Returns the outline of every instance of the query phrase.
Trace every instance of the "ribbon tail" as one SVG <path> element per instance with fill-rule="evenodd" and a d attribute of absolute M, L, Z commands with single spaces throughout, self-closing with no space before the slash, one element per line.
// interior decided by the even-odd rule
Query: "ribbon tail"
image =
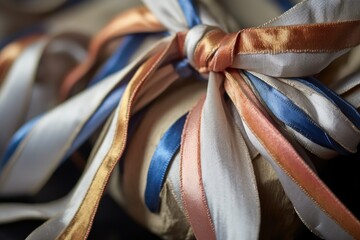
<path fill-rule="evenodd" d="M 245 128 L 249 137 L 253 144 L 266 159 L 270 162 L 277 174 L 283 186 L 286 193 L 292 202 L 295 209 L 302 220 L 315 234 L 328 239 L 343 239 L 360 238 L 360 223 L 351 213 L 336 197 L 318 177 L 305 161 L 303 156 L 301 156 L 273 124 L 270 119 L 265 116 L 259 108 L 247 95 L 244 89 L 249 88 L 242 77 L 234 71 L 230 72 L 226 72 L 227 80 L 225 83 L 225 89 L 234 103 L 244 123 Z"/>
<path fill-rule="evenodd" d="M 155 54 L 142 64 L 133 77 L 128 86 L 119 105 L 115 111 L 115 115 L 108 131 L 97 153 L 76 187 L 71 200 L 67 208 L 55 218 L 50 220 L 41 226 L 30 235 L 27 239 L 37 239 L 43 237 L 51 227 L 51 235 L 46 238 L 73 239 L 87 238 L 100 200 L 112 172 L 115 166 L 121 158 L 126 146 L 130 116 L 134 114 L 138 104 L 138 100 L 142 95 L 146 87 L 146 82 L 151 82 L 152 78 L 156 71 L 164 61 L 168 61 L 178 51 L 175 37 L 165 48 Z M 170 78 L 169 81 L 175 81 L 177 78 Z"/>

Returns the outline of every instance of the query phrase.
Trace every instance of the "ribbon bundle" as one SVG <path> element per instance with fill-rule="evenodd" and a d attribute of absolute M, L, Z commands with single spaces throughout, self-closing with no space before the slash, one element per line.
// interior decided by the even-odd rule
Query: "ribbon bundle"
<path fill-rule="evenodd" d="M 178 211 L 186 216 L 183 237 L 191 235 L 190 227 L 197 239 L 255 239 L 261 236 L 262 200 L 258 169 L 255 162 L 259 160 L 274 172 L 292 205 L 302 222 L 315 234 L 326 239 L 360 239 L 360 222 L 318 177 L 314 163 L 317 158 L 325 159 L 356 153 L 360 140 L 360 100 L 358 90 L 360 79 L 357 72 L 336 87 L 337 94 L 311 76 L 320 72 L 334 60 L 360 44 L 360 4 L 356 0 L 328 1 L 305 0 L 278 17 L 261 26 L 228 33 L 236 27 L 231 20 L 224 21 L 212 11 L 209 3 L 184 0 L 163 2 L 146 0 L 146 4 L 152 12 L 144 7 L 133 9 L 117 17 L 91 41 L 87 57 L 83 59 L 83 47 L 79 40 L 67 44 L 66 52 L 80 63 L 72 72 L 50 89 L 55 89 L 60 86 L 62 103 L 44 114 L 50 108 L 39 103 L 52 103 L 52 91 L 37 91 L 34 82 L 36 63 L 45 49 L 64 39 L 60 37 L 45 41 L 36 36 L 20 40 L 2 49 L 0 57 L 0 115 L 1 134 L 0 191 L 1 196 L 35 195 L 63 161 L 67 159 L 91 136 L 97 137 L 82 176 L 72 191 L 62 199 L 36 207 L 26 204 L 0 205 L 0 211 L 7 211 L 0 220 L 4 222 L 26 218 L 49 219 L 30 234 L 29 239 L 78 238 L 87 237 L 100 200 L 108 183 L 112 194 L 121 205 L 128 206 L 130 212 L 144 212 L 144 216 L 160 216 L 153 225 L 155 230 L 169 237 L 172 227 L 159 231 L 164 211 Z M 122 36 L 120 47 L 102 66 L 91 80 L 105 47 Z M 34 66 L 27 64 L 28 72 L 19 71 L 17 65 L 23 67 L 28 54 L 32 57 Z M 23 74 L 21 87 L 14 88 L 16 74 Z M 153 138 L 145 122 L 162 133 Z M 71 97 L 83 84 L 87 86 L 85 90 Z M 135 185 L 139 192 L 130 191 Z M 102 126 L 101 134 L 95 131 Z M 146 147 L 155 142 L 156 147 Z"/>

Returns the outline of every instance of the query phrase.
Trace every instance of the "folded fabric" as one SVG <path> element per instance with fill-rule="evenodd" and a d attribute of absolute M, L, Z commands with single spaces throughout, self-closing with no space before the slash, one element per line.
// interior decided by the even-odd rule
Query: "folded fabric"
<path fill-rule="evenodd" d="M 359 85 L 359 74 L 355 72 L 333 85 L 332 90 L 312 76 L 327 68 L 331 62 L 347 53 L 360 44 L 360 2 L 354 0 L 302 1 L 281 15 L 258 27 L 238 29 L 234 20 L 210 1 L 175 0 L 161 1 L 145 0 L 146 6 L 130 10 L 120 15 L 95 36 L 91 42 L 87 57 L 61 81 L 60 93 L 63 103 L 32 122 L 26 124 L 16 133 L 19 123 L 11 120 L 17 119 L 25 105 L 25 99 L 10 99 L 15 90 L 10 71 L 25 58 L 38 59 L 46 44 L 40 41 L 30 41 L 13 62 L 11 68 L 3 67 L 6 78 L 0 90 L 0 111 L 6 112 L 1 129 L 7 129 L 1 137 L 11 145 L 6 150 L 1 164 L 0 181 L 0 194 L 4 196 L 31 195 L 39 191 L 57 167 L 97 130 L 96 140 L 83 173 L 77 184 L 64 199 L 37 206 L 33 212 L 29 211 L 30 205 L 13 206 L 3 222 L 32 217 L 49 219 L 29 235 L 28 239 L 49 239 L 87 238 L 101 198 L 107 187 L 115 200 L 138 222 L 165 239 L 228 239 L 293 238 L 302 222 L 311 232 L 324 239 L 360 239 L 360 222 L 325 184 L 317 174 L 318 159 L 329 159 L 339 155 L 347 156 L 357 152 L 360 140 Z M 102 61 L 100 56 L 114 39 L 122 44 L 108 61 Z M 28 74 L 26 80 L 16 91 L 30 91 L 33 80 Z M 84 82 L 88 88 L 73 96 Z M 7 101 L 17 106 L 14 112 Z M 31 73 L 36 67 L 29 65 Z"/>

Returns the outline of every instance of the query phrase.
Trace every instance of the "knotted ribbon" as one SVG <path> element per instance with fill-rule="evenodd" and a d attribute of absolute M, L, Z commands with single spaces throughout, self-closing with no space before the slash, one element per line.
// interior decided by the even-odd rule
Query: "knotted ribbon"
<path fill-rule="evenodd" d="M 121 101 L 116 110 L 108 128 L 98 150 L 89 161 L 89 166 L 72 193 L 72 197 L 66 209 L 33 232 L 29 237 L 36 238 L 45 236 L 53 238 L 87 237 L 102 193 L 114 167 L 123 154 L 126 145 L 128 125 L 132 115 L 144 105 L 143 99 L 149 102 L 167 88 L 176 78 L 163 78 L 159 76 L 159 70 L 186 56 L 194 67 L 201 73 L 209 73 L 209 89 L 213 89 L 218 110 L 223 106 L 218 102 L 224 90 L 229 96 L 240 115 L 245 133 L 242 133 L 265 158 L 273 165 L 286 192 L 301 218 L 310 229 L 321 236 L 328 238 L 360 238 L 360 223 L 317 177 L 311 163 L 304 150 L 300 148 L 301 143 L 306 149 L 307 140 L 296 142 L 288 140 L 296 134 L 290 131 L 286 133 L 286 127 L 280 124 L 283 119 L 277 118 L 266 106 L 266 99 L 257 86 L 255 76 L 267 83 L 266 76 L 277 77 L 299 77 L 314 74 L 322 70 L 334 59 L 360 43 L 360 22 L 358 14 L 354 9 L 354 4 L 358 5 L 357 1 L 342 1 L 335 7 L 327 3 L 316 4 L 312 0 L 303 2 L 264 27 L 248 29 L 232 34 L 226 34 L 218 28 L 198 26 L 163 40 L 140 60 L 141 65 L 132 77 Z M 181 169 L 183 202 L 196 237 L 200 239 L 215 239 L 219 230 L 214 223 L 208 205 L 206 179 L 203 183 L 201 164 L 201 143 L 202 109 L 212 97 L 207 95 L 205 102 L 201 100 L 189 115 L 185 127 L 183 136 Z M 350 117 L 345 108 L 341 108 L 338 100 L 334 100 L 329 108 L 337 114 L 343 114 L 342 123 L 355 132 L 356 140 L 346 146 L 350 142 L 340 138 L 338 143 L 350 152 L 359 144 L 358 116 Z M 166 85 L 158 92 L 149 96 L 147 89 L 155 82 L 164 84 L 166 79 Z M 327 130 L 321 119 L 310 119 L 316 125 L 320 125 L 323 131 Z M 330 20 L 325 18 L 326 13 L 341 7 L 347 11 L 334 11 Z M 137 27 L 142 25 L 139 17 L 139 22 L 132 22 L 134 29 L 146 30 Z M 305 13 L 316 15 L 319 19 L 303 18 Z M 307 136 L 305 132 L 302 136 L 298 135 L 293 139 L 302 139 Z M 255 72 L 247 74 L 238 69 L 245 69 Z M 311 115 L 311 111 L 300 106 L 305 113 Z M 317 91 L 318 95 L 328 96 Z M 92 65 L 90 60 L 86 65 Z M 320 155 L 320 151 L 313 150 Z"/>

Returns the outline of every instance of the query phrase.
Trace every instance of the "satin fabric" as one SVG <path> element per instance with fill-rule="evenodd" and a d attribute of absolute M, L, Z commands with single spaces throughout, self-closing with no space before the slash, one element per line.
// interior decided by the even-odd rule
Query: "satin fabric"
<path fill-rule="evenodd" d="M 169 166 L 176 153 L 180 149 L 181 135 L 185 122 L 186 116 L 182 116 L 169 128 L 161 139 L 155 151 L 150 164 L 148 172 L 146 189 L 145 190 L 145 202 L 151 212 L 157 212 L 159 208 L 160 202 L 159 195 L 165 180 L 165 177 Z"/>
<path fill-rule="evenodd" d="M 8 105 L 8 107 L 3 106 L 1 111 L 3 124 L 8 123 L 8 127 L 3 129 L 1 148 L 3 152 L 9 141 L 9 135 L 14 133 L 16 129 L 25 122 L 37 116 L 57 104 L 56 90 L 61 74 L 60 72 L 72 67 L 75 62 L 81 61 L 84 54 L 83 36 L 76 34 L 62 34 L 38 39 L 34 39 L 33 45 L 28 47 L 28 53 L 23 52 L 24 55 L 19 57 L 6 75 L 6 79 L 1 88 L 0 98 L 2 99 L 2 104 Z M 56 62 L 67 58 L 69 62 L 61 67 L 58 67 Z M 53 75 L 49 76 L 50 69 Z M 11 124 L 9 119 L 11 116 Z M 36 47 L 38 45 L 42 47 Z"/>
<path fill-rule="evenodd" d="M 116 73 L 108 78 L 112 78 L 101 86 L 89 89 L 89 92 L 82 94 L 85 95 L 60 106 L 44 116 L 39 121 L 32 129 L 28 129 L 30 133 L 24 138 L 19 146 L 12 156 L 12 159 L 6 160 L 10 162 L 2 176 L 3 187 L 9 186 L 13 193 L 2 193 L 5 194 L 29 194 L 34 193 L 40 189 L 62 161 L 71 155 L 106 119 L 116 106 L 126 86 L 126 79 L 121 88 L 112 92 L 112 89 L 118 84 L 117 79 L 120 73 Z M 16 177 L 19 171 L 23 171 L 23 162 L 28 162 L 27 158 L 34 159 L 34 161 L 43 162 L 43 168 L 37 168 L 33 170 L 39 172 L 34 175 L 30 174 L 24 179 L 26 186 L 19 190 L 17 186 L 18 182 Z M 63 119 L 64 124 L 67 128 L 58 129 L 53 128 L 52 121 L 59 118 Z M 72 114 L 74 119 L 82 119 L 79 121 L 72 122 L 72 118 L 68 118 L 67 114 L 63 115 L 66 111 L 77 112 L 77 114 Z M 38 141 L 29 139 L 42 139 L 50 151 L 42 151 L 44 144 L 39 146 Z M 103 95 L 98 98 L 94 98 L 93 94 L 98 91 L 102 91 Z M 63 137 L 52 138 L 53 134 L 60 131 Z M 152 40 L 151 38 L 144 43 L 151 45 Z M 87 101 L 87 108 L 84 108 L 83 101 Z M 49 138 L 45 138 L 44 133 L 45 132 Z M 100 103 L 105 106 L 100 108 Z M 37 156 L 31 157 L 34 153 Z M 36 151 L 41 151 L 41 155 Z M 46 166 L 53 166 L 50 168 Z M 90 104 L 91 101 L 94 105 Z"/>
<path fill-rule="evenodd" d="M 74 229 L 78 229 L 74 226 L 80 226 L 81 224 L 82 223 L 78 221 L 83 221 L 87 218 L 91 218 L 91 215 L 87 214 L 87 215 L 83 217 L 78 217 L 81 215 L 78 215 L 74 218 L 76 219 L 71 226 L 69 231 L 65 231 L 65 235 L 68 236 L 73 234 L 81 234 L 80 232 L 76 232 L 76 233 Z M 323 62 L 323 57 L 325 56 L 320 55 L 323 53 L 319 53 L 319 58 L 317 59 L 319 64 L 325 66 L 328 64 L 328 60 L 324 61 Z M 89 203 L 85 197 L 85 199 L 83 203 L 82 201 L 82 205 L 80 208 L 84 209 L 84 206 L 89 206 L 90 202 Z M 298 74 L 297 70 L 293 68 L 294 74 Z M 110 158 L 106 158 L 105 161 L 111 161 L 111 159 Z M 308 73 L 313 73 L 312 71 L 314 70 L 310 69 L 309 72 L 305 72 Z M 288 71 L 291 67 L 292 66 L 287 66 Z M 303 61 L 305 59 L 302 59 L 302 62 L 305 63 L 307 62 L 305 61 Z M 338 55 L 334 54 L 332 55 L 335 57 Z M 127 119 L 125 117 L 125 125 L 126 123 Z M 337 54 L 342 54 L 343 52 L 339 51 L 341 52 Z M 265 71 L 267 70 L 263 70 L 266 72 L 264 73 L 269 73 Z M 268 68 L 271 69 L 271 67 Z M 330 59 L 332 58 L 327 58 Z M 288 75 L 283 75 L 286 76 Z"/>
<path fill-rule="evenodd" d="M 44 39 L 43 41 L 34 43 L 27 48 L 20 57 L 13 65 L 1 89 L 0 98 L 0 112 L 2 116 L 0 125 L 2 130 L 0 141 L 1 143 L 0 154 L 3 152 L 5 145 L 10 137 L 21 123 L 23 120 L 20 118 L 24 118 L 25 106 L 27 106 L 23 103 L 28 101 L 29 91 L 34 80 L 36 67 L 46 43 Z M 18 85 L 17 81 L 22 81 L 22 84 Z M 17 75 L 20 73 L 24 75 L 21 76 Z M 11 105 L 5 103 L 13 103 Z M 26 66 L 26 69 L 22 69 Z"/>
<path fill-rule="evenodd" d="M 170 63 L 186 56 L 196 70 L 201 63 L 207 68 L 203 75 L 210 71 L 209 96 L 206 101 L 213 104 L 221 115 L 213 113 L 199 103 L 196 108 L 196 118 L 189 130 L 189 136 L 199 142 L 195 147 L 190 144 L 184 154 L 195 152 L 195 165 L 183 166 L 185 159 L 181 159 L 180 170 L 186 177 L 186 184 L 180 176 L 180 187 L 173 187 L 182 192 L 184 204 L 183 209 L 188 215 L 196 236 L 206 236 L 222 238 L 224 236 L 242 236 L 246 238 L 257 237 L 259 232 L 259 214 L 258 201 L 251 201 L 240 194 L 244 191 L 256 199 L 257 191 L 254 182 L 255 176 L 249 162 L 250 154 L 236 152 L 241 162 L 232 162 L 232 158 L 226 154 L 231 150 L 231 144 L 240 144 L 240 148 L 245 148 L 246 137 L 240 138 L 246 134 L 252 145 L 249 149 L 255 148 L 272 164 L 296 210 L 307 226 L 318 235 L 331 239 L 358 237 L 359 222 L 336 198 L 317 177 L 309 158 L 299 144 L 313 146 L 298 134 L 299 143 L 291 140 L 291 135 L 287 134 L 273 117 L 270 107 L 264 108 L 268 101 L 264 98 L 259 98 L 262 102 L 256 100 L 261 94 L 257 90 L 257 96 L 252 92 L 255 88 L 248 77 L 241 72 L 225 70 L 228 67 L 251 70 L 257 74 L 268 75 L 259 80 L 261 86 L 274 83 L 269 76 L 276 77 L 302 76 L 316 73 L 324 68 L 335 58 L 349 50 L 345 44 L 338 49 L 330 48 L 326 54 L 319 47 L 309 54 L 308 48 L 298 52 L 293 49 L 272 53 L 262 52 L 232 55 L 235 44 L 228 41 L 239 35 L 225 35 L 219 30 L 219 46 L 214 55 L 224 56 L 212 59 L 211 52 L 206 49 L 202 52 L 198 50 L 199 42 L 208 39 L 207 34 L 215 34 L 212 27 L 198 26 L 190 30 L 166 39 L 155 48 L 151 50 L 137 66 L 140 66 L 134 75 L 111 121 L 111 125 L 87 169 L 73 193 L 72 198 L 65 210 L 33 232 L 30 238 L 44 237 L 45 232 L 52 238 L 86 237 L 92 222 L 101 195 L 113 169 L 125 150 L 128 126 L 131 116 L 158 96 L 179 77 Z M 309 0 L 299 4 L 283 15 L 263 26 L 268 26 L 345 21 L 355 20 L 359 17 L 354 9 L 355 2 L 348 1 L 321 3 Z M 235 210 L 246 213 L 237 215 L 241 223 L 239 228 L 230 228 L 232 216 L 228 213 L 222 220 L 218 216 L 224 200 L 216 197 L 216 191 L 210 189 L 218 183 L 207 177 L 210 172 L 225 177 L 221 180 L 228 183 L 223 191 L 233 195 L 233 199 L 240 199 L 240 206 Z M 225 90 L 237 108 L 245 129 L 241 134 L 230 131 L 219 131 L 217 123 L 226 123 L 226 111 L 221 99 L 223 98 L 222 78 L 224 78 Z M 344 109 L 334 111 L 339 116 L 337 124 L 350 133 L 357 137 L 356 116 L 352 121 L 356 123 L 347 122 L 348 113 Z M 328 111 L 340 104 L 332 102 L 319 91 L 300 82 L 294 88 L 298 91 L 306 90 L 318 96 Z M 239 178 L 239 193 L 232 189 L 232 182 L 226 178 L 235 174 L 226 172 L 235 169 L 232 164 L 242 164 L 246 182 Z M 171 2 L 164 4 L 165 10 L 173 8 L 179 15 L 170 21 L 162 21 L 166 24 L 173 21 L 173 26 L 184 30 L 188 27 L 181 22 L 184 18 L 176 3 Z M 210 148 L 214 153 L 207 158 L 213 160 L 205 162 L 206 150 L 210 145 L 205 142 L 215 136 L 224 136 L 230 143 L 223 146 L 216 140 L 214 148 Z M 326 127 L 327 119 L 316 119 L 326 133 L 337 139 L 336 132 L 332 133 L 331 123 Z M 359 144 L 348 141 L 340 136 L 338 140 L 350 151 Z M 212 162 L 222 164 L 219 172 L 207 165 Z M 282 84 L 272 84 L 273 89 L 286 85 L 288 81 L 274 78 L 274 82 L 283 80 Z M 170 18 L 159 10 L 164 9 L 158 7 L 159 20 Z M 207 57 L 219 68 L 212 68 L 207 65 Z M 303 99 L 313 102 L 313 97 L 305 94 Z M 198 197 L 192 199 L 187 191 L 193 192 Z M 252 229 L 246 228 L 248 222 L 255 223 Z M 289 90 L 285 93 L 295 99 L 295 95 Z M 209 137 L 200 136 L 207 132 L 214 134 Z M 289 163 L 290 159 L 294 160 L 297 169 Z M 303 110 L 308 114 L 307 105 L 302 105 Z M 221 158 L 229 159 L 225 163 L 221 163 Z M 201 228 L 203 223 L 208 224 L 208 228 Z M 229 200 L 231 206 L 239 203 Z M 189 174 L 188 170 L 193 171 L 197 174 Z M 252 211 L 245 211 L 249 205 Z M 278 143 L 279 148 L 274 147 L 274 143 Z M 224 227 L 220 222 L 228 222 Z M 221 73 L 214 73 L 210 70 L 216 70 Z M 188 144 L 184 136 L 184 145 Z M 339 11 L 344 8 L 349 12 Z M 227 44 L 221 45 L 222 39 Z M 254 31 L 263 32 L 261 28 Z M 214 84 L 213 77 L 218 79 Z M 206 130 L 201 129 L 207 124 Z M 179 22 L 175 20 L 178 16 Z"/>
<path fill-rule="evenodd" d="M 202 112 L 202 117 L 200 129 L 201 139 L 200 145 L 202 172 L 205 191 L 211 215 L 214 221 L 217 239 L 232 239 L 236 238 L 249 239 L 255 239 L 259 238 L 260 226 L 260 203 L 255 175 L 251 159 L 251 155 L 243 137 L 230 116 L 223 98 L 223 77 L 219 74 L 211 73 L 209 77 L 209 84 L 206 98 Z"/>
<path fill-rule="evenodd" d="M 200 33 L 199 34 L 201 35 L 197 35 L 200 37 L 196 38 L 194 35 L 188 38 L 195 42 L 192 44 L 187 44 L 185 40 L 185 46 L 187 45 L 191 45 L 190 46 L 190 47 L 185 47 L 185 49 L 194 49 L 194 47 L 191 47 L 192 46 L 196 46 L 196 44 L 199 40 L 201 38 L 205 35 Z M 187 50 L 187 56 L 192 56 L 193 54 L 191 50 Z M 274 69 L 272 68 L 268 66 L 267 65 L 268 69 L 268 70 L 264 70 L 264 72 L 269 74 L 269 72 L 265 72 L 270 70 L 269 69 Z M 295 73 L 293 74 L 299 74 L 295 72 L 298 70 L 292 69 Z M 285 72 L 284 76 L 288 76 Z M 304 74 L 309 74 L 307 73 L 301 73 Z M 279 55 L 281 55 L 280 53 Z M 261 65 L 260 63 L 259 65 Z M 276 75 L 275 73 L 274 75 Z M 289 76 L 291 76 L 290 74 Z"/>

